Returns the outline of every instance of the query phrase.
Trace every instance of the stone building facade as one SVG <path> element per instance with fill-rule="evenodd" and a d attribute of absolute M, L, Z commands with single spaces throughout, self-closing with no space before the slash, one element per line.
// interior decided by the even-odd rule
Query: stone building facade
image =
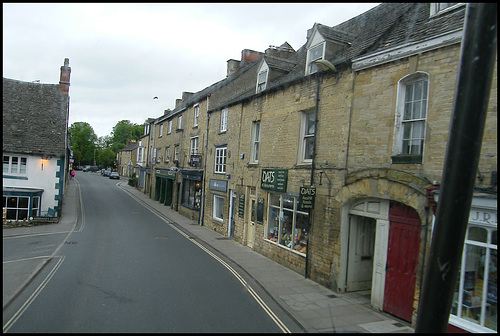
<path fill-rule="evenodd" d="M 309 31 L 306 44 L 295 52 L 287 43 L 247 59 L 248 50 L 242 52 L 242 61 L 228 61 L 228 77 L 199 92 L 186 95 L 175 109 L 154 121 L 155 130 L 172 120 L 174 126 L 182 115 L 182 129 L 162 140 L 156 132 L 156 157 L 170 146 L 179 146 L 177 161 L 165 161 L 162 153 L 154 165 L 152 183 L 157 185 L 150 197 L 166 202 L 162 195 L 172 189 L 172 202 L 179 202 L 175 209 L 210 229 L 231 238 L 335 291 L 370 291 L 372 306 L 414 323 L 427 253 L 429 248 L 444 162 L 458 71 L 465 4 L 451 4 L 447 7 L 430 4 L 383 4 L 333 28 L 316 23 Z M 496 202 L 497 88 L 495 67 L 475 193 L 466 244 L 469 248 L 464 261 L 496 260 Z M 462 330 L 475 331 L 496 330 L 496 301 L 488 299 L 472 313 L 467 303 L 470 297 L 496 296 L 496 267 L 475 268 L 469 263 L 464 267 L 457 285 L 464 293 L 457 293 L 450 321 Z M 477 284 L 488 279 L 488 289 L 480 293 L 469 284 L 474 273 Z M 478 244 L 475 231 L 485 232 L 484 242 Z M 165 170 L 176 176 L 166 183 Z"/>

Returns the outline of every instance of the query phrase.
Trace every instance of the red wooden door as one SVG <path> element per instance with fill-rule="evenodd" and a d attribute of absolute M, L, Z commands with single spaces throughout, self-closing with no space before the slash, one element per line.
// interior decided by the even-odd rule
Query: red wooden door
<path fill-rule="evenodd" d="M 385 285 L 383 310 L 410 322 L 413 311 L 413 307 L 420 240 L 420 218 L 415 210 L 400 203 L 390 201 L 389 219 L 390 223 Z"/>

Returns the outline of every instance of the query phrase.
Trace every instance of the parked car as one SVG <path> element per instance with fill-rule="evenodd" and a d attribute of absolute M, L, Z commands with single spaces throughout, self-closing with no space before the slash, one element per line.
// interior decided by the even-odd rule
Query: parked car
<path fill-rule="evenodd" d="M 111 169 L 106 169 L 104 173 L 104 177 L 105 176 L 109 177 L 111 173 Z"/>
<path fill-rule="evenodd" d="M 119 179 L 120 177 L 118 173 L 116 172 L 111 172 L 109 176 L 110 179 Z"/>

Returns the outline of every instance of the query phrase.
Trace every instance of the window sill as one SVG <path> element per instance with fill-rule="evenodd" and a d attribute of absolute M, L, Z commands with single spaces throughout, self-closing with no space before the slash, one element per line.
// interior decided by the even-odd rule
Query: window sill
<path fill-rule="evenodd" d="M 226 129 L 225 131 L 219 131 L 218 134 L 219 135 L 227 133 Z"/>
<path fill-rule="evenodd" d="M 266 238 L 264 238 L 264 241 L 268 242 L 279 247 L 280 248 L 284 249 L 288 251 L 290 251 L 300 256 L 305 257 L 306 255 L 305 253 L 297 251 L 285 246 L 273 241 Z"/>
<path fill-rule="evenodd" d="M 422 155 L 395 155 L 391 157 L 392 163 L 393 164 L 421 164 L 422 162 Z"/>
<path fill-rule="evenodd" d="M 27 176 L 21 176 L 7 175 L 3 175 L 3 178 L 10 179 L 29 180 Z"/>
<path fill-rule="evenodd" d="M 200 211 L 200 208 L 199 208 L 185 204 L 182 204 L 180 205 L 188 209 L 196 211 Z"/>

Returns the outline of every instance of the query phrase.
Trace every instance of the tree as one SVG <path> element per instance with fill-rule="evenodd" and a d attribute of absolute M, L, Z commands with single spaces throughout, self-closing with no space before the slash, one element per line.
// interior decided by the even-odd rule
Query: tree
<path fill-rule="evenodd" d="M 100 151 L 99 150 L 98 159 L 99 164 L 103 167 L 115 167 L 116 155 L 112 149 L 108 148 L 107 148 Z"/>
<path fill-rule="evenodd" d="M 92 127 L 88 123 L 84 122 L 74 122 L 70 127 L 68 131 L 70 140 L 70 145 L 74 153 L 75 164 L 79 166 L 87 164 L 94 164 L 94 157 L 96 150 L 97 137 Z"/>
<path fill-rule="evenodd" d="M 133 140 L 138 141 L 143 134 L 143 125 L 139 125 L 132 123 L 128 120 L 122 120 L 115 125 L 111 134 L 111 149 L 116 153 L 121 149 L 127 146 L 128 141 Z"/>

